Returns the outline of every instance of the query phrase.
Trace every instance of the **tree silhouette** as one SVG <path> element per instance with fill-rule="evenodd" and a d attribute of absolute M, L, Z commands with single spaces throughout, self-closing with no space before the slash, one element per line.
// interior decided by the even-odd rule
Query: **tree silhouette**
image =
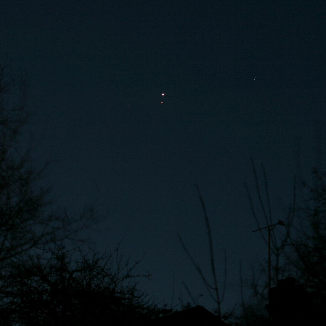
<path fill-rule="evenodd" d="M 61 244 L 41 256 L 29 256 L 24 264 L 17 264 L 12 271 L 1 275 L 2 281 L 2 294 L 4 298 L 0 304 L 0 321 L 1 325 L 63 325 L 100 325 L 143 324 L 159 314 L 159 310 L 143 292 L 137 290 L 137 279 L 150 276 L 133 273 L 139 262 L 131 263 L 120 254 L 118 246 L 112 253 L 101 255 L 90 250 L 86 252 L 78 248 L 68 249 Z"/>
<path fill-rule="evenodd" d="M 34 168 L 29 150 L 23 147 L 23 129 L 29 118 L 26 100 L 26 84 L 24 79 L 14 77 L 8 65 L 0 65 L 0 325 L 16 326 L 45 325 L 112 325 L 145 323 L 153 317 L 169 312 L 165 309 L 160 309 L 137 288 L 139 277 L 148 277 L 148 275 L 138 275 L 133 272 L 139 262 L 132 263 L 119 253 L 119 245 L 112 253 L 100 255 L 89 248 L 81 250 L 79 232 L 88 227 L 94 220 L 94 211 L 91 207 L 75 218 L 71 218 L 65 212 L 53 213 L 50 189 L 43 189 L 39 183 L 42 178 L 44 169 L 38 170 Z"/>
<path fill-rule="evenodd" d="M 323 311 L 326 307 L 326 238 L 326 172 L 321 173 L 314 169 L 313 174 L 313 186 L 306 183 L 303 184 L 308 194 L 304 202 L 297 205 L 295 211 L 296 222 L 289 240 L 289 248 L 286 254 L 286 258 L 289 264 L 292 268 L 292 273 L 296 278 L 313 296 L 314 306 L 314 310 L 319 311 Z"/>
<path fill-rule="evenodd" d="M 295 203 L 295 188 L 294 191 L 294 197 L 293 202 L 285 218 L 285 222 L 279 219 L 276 222 L 271 203 L 267 176 L 263 163 L 261 166 L 263 177 L 263 182 L 260 182 L 254 161 L 251 159 L 255 183 L 256 193 L 260 208 L 261 216 L 257 213 L 258 209 L 253 205 L 253 198 L 246 183 L 245 186 L 252 213 L 258 229 L 252 231 L 258 231 L 269 250 L 269 259 L 267 265 L 271 265 L 266 268 L 265 264 L 261 265 L 262 269 L 269 279 L 265 286 L 264 290 L 272 285 L 273 282 L 275 284 L 283 272 L 284 266 L 284 260 L 282 261 L 286 247 L 287 246 L 293 221 L 293 210 Z M 279 237 L 273 231 L 276 225 L 281 225 L 286 227 L 286 231 L 283 237 Z"/>
<path fill-rule="evenodd" d="M 65 213 L 55 213 L 50 210 L 50 190 L 40 187 L 39 182 L 46 167 L 38 171 L 33 166 L 29 149 L 24 149 L 22 144 L 23 136 L 23 128 L 28 121 L 29 115 L 27 110 L 26 91 L 26 80 L 14 76 L 11 72 L 9 64 L 0 65 L 0 270 L 6 267 L 8 263 L 19 258 L 33 249 L 40 248 L 65 238 L 71 238 L 93 218 L 93 210 L 85 211 L 76 218 L 71 218 Z"/>
<path fill-rule="evenodd" d="M 265 291 L 259 291 L 257 278 L 252 280 L 253 290 L 256 303 L 269 302 L 270 307 L 275 307 L 275 302 L 279 302 L 279 299 L 275 300 L 275 293 L 279 293 L 279 288 L 284 292 L 284 287 L 280 287 L 284 279 L 290 280 L 292 277 L 296 282 L 292 289 L 292 298 L 296 297 L 293 289 L 302 288 L 301 293 L 307 293 L 309 299 L 305 299 L 305 309 L 297 304 L 293 304 L 287 311 L 285 307 L 281 308 L 291 315 L 295 311 L 301 319 L 306 318 L 310 320 L 320 315 L 325 308 L 326 296 L 326 217 L 326 173 L 321 173 L 313 169 L 313 180 L 310 184 L 303 182 L 300 191 L 300 202 L 297 198 L 298 188 L 294 179 L 293 196 L 292 202 L 283 213 L 287 231 L 278 237 L 272 232 L 271 237 L 271 252 L 274 258 L 272 262 L 272 272 L 274 288 L 270 289 L 268 298 Z M 264 191 L 261 190 L 257 172 L 254 163 L 252 162 L 256 186 L 256 192 L 266 225 L 273 225 L 272 213 L 266 173 L 262 165 Z M 253 215 L 259 229 L 262 229 L 257 211 L 254 207 L 252 197 L 247 186 L 246 186 Z M 252 305 L 242 302 L 242 316 L 245 317 Z M 266 265 L 261 264 L 264 275 L 268 275 Z M 265 234 L 261 233 L 266 244 L 269 244 Z M 275 310 L 269 307 L 269 313 L 274 313 L 275 320 Z M 278 307 L 276 311 L 282 311 Z"/>

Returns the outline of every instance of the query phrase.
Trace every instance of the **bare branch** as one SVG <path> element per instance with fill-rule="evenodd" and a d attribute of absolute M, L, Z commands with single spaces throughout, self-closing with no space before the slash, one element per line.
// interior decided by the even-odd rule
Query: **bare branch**
<path fill-rule="evenodd" d="M 212 275 L 214 281 L 214 285 L 216 297 L 216 301 L 218 306 L 218 315 L 221 316 L 221 304 L 218 285 L 217 279 L 217 275 L 215 267 L 214 255 L 213 248 L 213 242 L 211 228 L 209 221 L 205 204 L 200 192 L 198 185 L 196 185 L 196 186 L 199 196 L 204 214 L 205 221 L 209 244 L 210 259 Z"/>
<path fill-rule="evenodd" d="M 189 252 L 182 239 L 179 233 L 178 236 L 182 246 L 186 253 L 188 257 L 192 263 L 202 279 L 209 294 L 214 301 L 217 302 L 216 298 L 214 296 L 211 292 L 214 288 L 209 284 L 200 267 L 194 260 Z"/>

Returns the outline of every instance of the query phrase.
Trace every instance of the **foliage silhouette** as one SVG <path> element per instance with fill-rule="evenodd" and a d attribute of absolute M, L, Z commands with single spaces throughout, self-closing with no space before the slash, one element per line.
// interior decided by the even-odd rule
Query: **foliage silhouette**
<path fill-rule="evenodd" d="M 58 245 L 41 256 L 30 256 L 26 259 L 24 264 L 17 264 L 12 271 L 1 275 L 2 286 L 0 306 L 0 325 L 112 325 L 145 323 L 153 317 L 158 316 L 161 312 L 143 292 L 137 290 L 137 279 L 150 275 L 138 275 L 134 273 L 139 261 L 132 264 L 120 254 L 119 245 L 112 253 L 101 255 L 90 250 L 87 253 L 79 248 L 67 249 L 62 245 Z"/>
<path fill-rule="evenodd" d="M 64 239 L 76 238 L 79 231 L 87 227 L 95 216 L 93 209 L 86 210 L 76 218 L 72 218 L 65 212 L 54 213 L 51 209 L 52 200 L 50 196 L 50 189 L 41 188 L 40 184 L 46 165 L 38 171 L 33 166 L 29 147 L 24 149 L 23 129 L 28 121 L 29 115 L 27 108 L 26 80 L 13 75 L 9 64 L 0 65 L 0 270 L 15 260 L 35 249 L 40 249 L 48 245 Z"/>
<path fill-rule="evenodd" d="M 86 229 L 96 219 L 93 207 L 84 211 L 73 219 L 65 212 L 53 213 L 50 189 L 44 189 L 40 185 L 46 165 L 40 170 L 34 169 L 29 149 L 24 149 L 23 129 L 28 121 L 29 115 L 27 109 L 25 80 L 13 76 L 9 64 L 0 65 L 0 325 L 16 326 L 43 325 L 111 325 L 147 323 L 153 318 L 168 313 L 172 309 L 161 309 L 142 292 L 138 290 L 137 279 L 150 276 L 133 273 L 140 261 L 131 264 L 129 259 L 120 254 L 119 245 L 112 253 L 102 255 L 93 251 L 89 247 L 82 249 L 80 239 L 80 232 Z"/>
<path fill-rule="evenodd" d="M 309 298 L 305 307 L 306 311 L 302 312 L 304 308 L 300 308 L 297 314 L 311 321 L 316 316 L 320 316 L 321 312 L 325 310 L 326 294 L 326 216 L 326 173 L 321 173 L 313 169 L 313 181 L 309 184 L 304 182 L 299 192 L 303 194 L 301 202 L 297 201 L 298 188 L 294 177 L 293 196 L 292 202 L 283 213 L 287 231 L 277 237 L 272 232 L 271 251 L 274 258 L 272 262 L 273 280 L 274 285 L 291 276 L 297 281 L 296 286 L 306 293 Z M 262 308 L 268 301 L 266 286 L 259 290 L 257 277 L 252 279 L 253 299 L 251 303 L 242 301 L 242 308 L 241 317 L 242 323 L 248 325 L 252 324 L 253 320 L 261 314 Z M 268 188 L 268 183 L 265 170 L 262 165 L 265 194 L 265 200 L 263 200 L 263 193 L 260 186 L 257 171 L 252 161 L 258 200 L 265 223 L 269 225 L 273 222 L 271 206 Z M 261 225 L 257 211 L 254 207 L 252 197 L 246 184 L 247 192 L 253 215 L 258 227 Z M 267 275 L 266 264 L 262 264 L 262 275 Z M 268 244 L 266 237 L 262 232 L 263 241 Z M 270 292 L 276 293 L 275 286 Z M 251 317 L 246 319 L 250 311 Z M 292 321 L 297 317 L 293 316 Z M 260 324 L 264 324 L 263 319 Z"/>

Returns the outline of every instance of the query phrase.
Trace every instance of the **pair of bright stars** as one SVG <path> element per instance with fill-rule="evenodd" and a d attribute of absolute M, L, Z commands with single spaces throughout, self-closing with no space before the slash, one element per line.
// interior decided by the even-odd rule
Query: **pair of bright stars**
<path fill-rule="evenodd" d="M 161 93 L 162 98 L 161 103 L 162 105 L 164 103 L 163 99 L 165 95 L 165 93 Z"/>

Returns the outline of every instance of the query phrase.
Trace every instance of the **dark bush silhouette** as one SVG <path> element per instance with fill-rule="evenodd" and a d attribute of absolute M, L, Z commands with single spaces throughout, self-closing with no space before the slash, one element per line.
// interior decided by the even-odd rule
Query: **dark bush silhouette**
<path fill-rule="evenodd" d="M 266 306 L 270 316 L 270 324 L 280 326 L 306 324 L 316 324 L 322 318 L 323 312 L 315 304 L 315 295 L 307 291 L 302 284 L 298 284 L 294 278 L 290 277 L 278 281 L 278 285 L 270 289 L 269 296 L 269 302 Z"/>
<path fill-rule="evenodd" d="M 93 253 L 85 254 L 85 251 L 65 249 L 62 245 L 53 250 L 45 257 L 32 256 L 22 264 L 16 265 L 12 272 L 2 276 L 2 294 L 4 298 L 0 304 L 0 325 L 122 325 L 135 325 L 147 323 L 151 318 L 160 313 L 160 309 L 147 298 L 145 294 L 137 290 L 137 278 L 147 275 L 134 275 L 134 269 L 138 263 L 132 265 L 119 254 L 118 248 L 109 255 L 101 255 Z"/>

